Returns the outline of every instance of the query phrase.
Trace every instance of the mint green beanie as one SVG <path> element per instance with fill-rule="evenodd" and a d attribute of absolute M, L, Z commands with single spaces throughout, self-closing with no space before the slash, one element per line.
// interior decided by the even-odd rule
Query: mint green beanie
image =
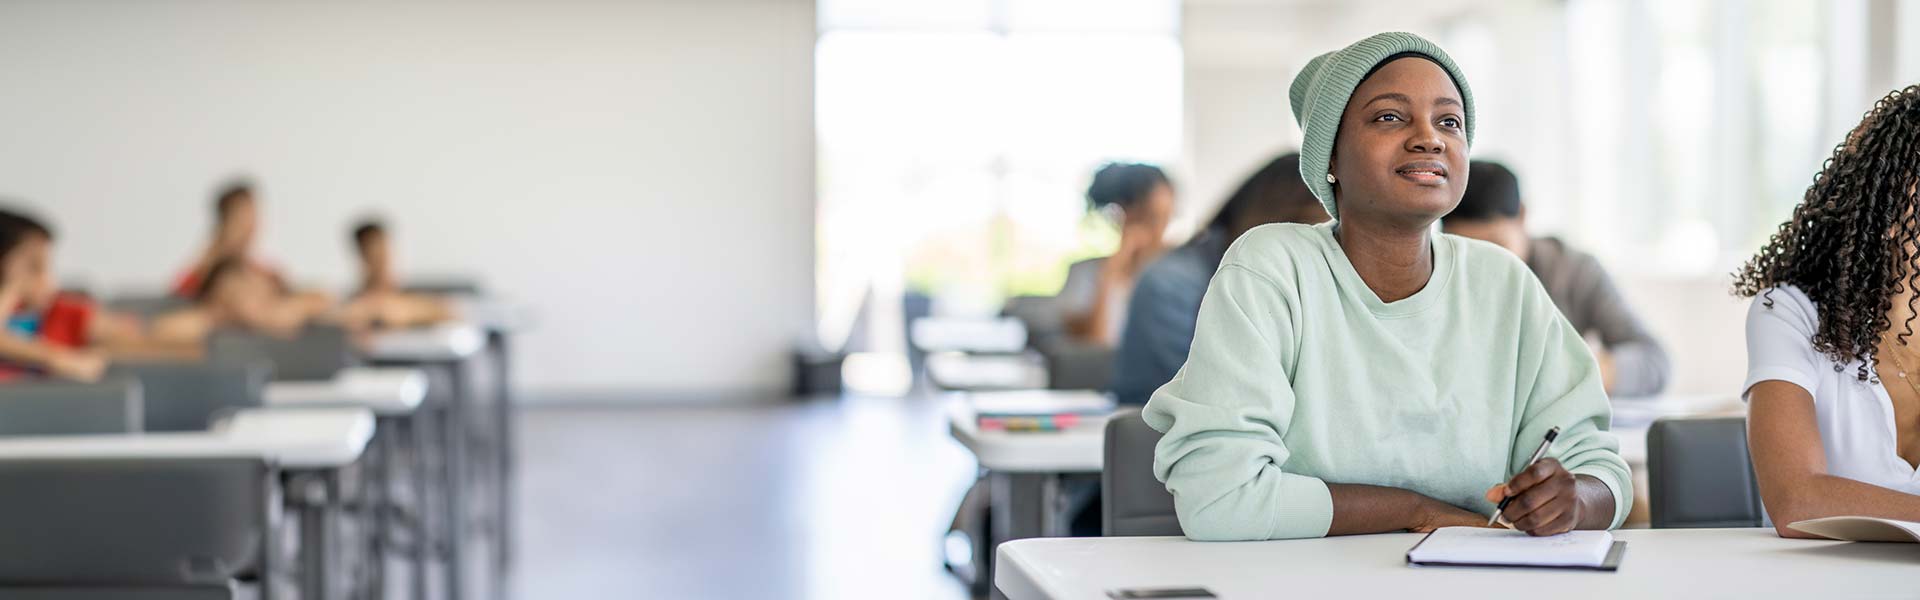
<path fill-rule="evenodd" d="M 1410 33 L 1388 32 L 1369 37 L 1342 49 L 1312 58 L 1293 81 L 1288 92 L 1291 108 L 1303 133 L 1303 140 L 1300 150 L 1300 173 L 1307 186 L 1323 205 L 1330 216 L 1338 218 L 1333 185 L 1326 181 L 1336 135 L 1344 109 L 1354 91 L 1367 74 L 1383 61 L 1398 54 L 1413 53 L 1430 58 L 1448 73 L 1461 94 L 1465 112 L 1466 136 L 1470 147 L 1477 121 L 1474 115 L 1474 101 L 1465 76 L 1447 54 L 1431 42 Z"/>

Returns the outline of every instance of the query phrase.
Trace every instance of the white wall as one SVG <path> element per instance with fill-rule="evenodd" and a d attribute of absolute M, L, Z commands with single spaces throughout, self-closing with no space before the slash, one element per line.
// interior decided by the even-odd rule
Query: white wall
<path fill-rule="evenodd" d="M 160 283 L 187 260 L 204 235 L 213 186 L 240 173 L 260 181 L 265 205 L 262 250 L 303 282 L 339 286 L 351 277 L 345 227 L 354 216 L 376 209 L 396 226 L 403 270 L 482 274 L 493 288 L 537 307 L 541 325 L 518 345 L 521 382 L 537 390 L 741 391 L 780 388 L 787 374 L 785 350 L 812 320 L 814 153 L 812 94 L 813 2 L 802 0 L 527 2 L 104 2 L 10 1 L 0 9 L 0 195 L 24 199 L 57 222 L 61 272 L 105 290 Z"/>

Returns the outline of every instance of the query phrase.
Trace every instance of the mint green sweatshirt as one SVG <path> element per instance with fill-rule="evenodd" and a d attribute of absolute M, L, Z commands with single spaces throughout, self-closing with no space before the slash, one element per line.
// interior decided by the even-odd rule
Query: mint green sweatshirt
<path fill-rule="evenodd" d="M 1484 492 L 1522 468 L 1552 426 L 1563 428 L 1551 452 L 1571 473 L 1591 475 L 1608 485 L 1616 501 L 1612 527 L 1623 522 L 1631 501 L 1631 477 L 1609 428 L 1610 411 L 1596 361 L 1524 263 L 1496 245 L 1435 233 L 1433 276 L 1419 293 L 1385 304 L 1367 287 L 1335 240 L 1331 225 L 1274 224 L 1253 229 L 1231 246 L 1204 296 L 1188 360 L 1175 378 L 1157 391 L 1143 411 L 1147 424 L 1166 434 L 1155 450 L 1155 472 L 1175 496 L 1178 518 L 1189 538 L 1204 540 L 1255 540 L 1326 536 L 1334 512 L 1326 483 L 1369 484 L 1407 489 L 1480 514 L 1492 514 Z"/>

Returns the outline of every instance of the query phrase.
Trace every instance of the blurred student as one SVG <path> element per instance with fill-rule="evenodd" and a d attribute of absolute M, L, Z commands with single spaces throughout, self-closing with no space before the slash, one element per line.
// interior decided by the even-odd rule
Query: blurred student
<path fill-rule="evenodd" d="M 108 366 L 108 353 L 101 347 L 132 342 L 142 336 L 137 319 L 103 312 L 92 302 L 81 295 L 60 293 L 55 279 L 52 261 L 54 234 L 49 226 L 23 213 L 0 210 L 0 311 L 6 318 L 5 332 L 0 332 L 0 380 L 14 379 L 31 370 L 67 380 L 96 381 Z"/>
<path fill-rule="evenodd" d="M 390 239 L 386 226 L 378 220 L 365 220 L 352 229 L 352 240 L 362 270 L 361 285 L 344 310 L 344 317 L 350 326 L 369 329 L 402 328 L 434 324 L 455 319 L 456 311 L 451 301 L 438 296 L 405 292 L 398 284 L 390 248 Z"/>
<path fill-rule="evenodd" d="M 255 193 L 251 184 L 246 182 L 234 182 L 222 188 L 216 195 L 215 208 L 215 219 L 212 237 L 190 265 L 177 278 L 173 288 L 173 295 L 183 298 L 195 298 L 215 264 L 231 258 L 248 269 L 257 271 L 277 287 L 286 289 L 286 281 L 274 268 L 254 257 L 253 246 L 258 228 L 258 208 Z"/>
<path fill-rule="evenodd" d="M 1090 209 L 1108 216 L 1119 225 L 1121 232 L 1119 249 L 1110 256 L 1080 261 L 1070 266 L 1066 281 L 1058 296 L 1067 333 L 1077 341 L 1102 346 L 1114 344 L 1124 326 L 1128 301 L 1138 274 L 1164 250 L 1163 237 L 1173 210 L 1175 199 L 1173 187 L 1163 171 L 1151 164 L 1109 163 L 1096 173 L 1087 193 Z"/>
<path fill-rule="evenodd" d="M 1883 97 L 1835 150 L 1791 216 L 1735 277 L 1734 293 L 1752 298 L 1745 327 L 1749 368 L 1743 394 L 1749 404 L 1748 444 L 1764 507 L 1782 537 L 1813 537 L 1785 526 L 1801 520 L 1850 514 L 1920 522 L 1920 352 L 1914 346 L 1920 267 L 1920 86 L 1911 86 Z"/>
<path fill-rule="evenodd" d="M 157 339 L 174 344 L 198 345 L 216 329 L 230 327 L 286 338 L 294 337 L 309 323 L 330 316 L 332 309 L 332 301 L 321 293 L 289 294 L 265 271 L 248 265 L 243 258 L 235 256 L 216 260 L 201 278 L 192 296 L 193 303 L 189 307 L 158 317 L 153 324 L 153 334 Z"/>
<path fill-rule="evenodd" d="M 1443 232 L 1487 241 L 1504 247 L 1522 259 L 1544 286 L 1557 308 L 1582 336 L 1597 337 L 1600 345 L 1593 349 L 1607 392 L 1615 396 L 1650 396 L 1660 393 L 1666 386 L 1672 366 L 1660 342 L 1639 320 L 1598 260 L 1554 237 L 1530 238 L 1525 229 L 1525 212 L 1516 175 L 1501 164 L 1488 161 L 1471 161 L 1469 185 L 1459 207 L 1442 219 Z"/>
<path fill-rule="evenodd" d="M 1142 271 L 1130 301 L 1127 326 L 1120 336 L 1110 387 L 1122 404 L 1144 404 L 1155 390 L 1170 380 L 1186 360 L 1200 307 L 1210 279 L 1218 268 L 1229 246 L 1248 230 L 1269 223 L 1319 224 L 1330 218 L 1300 178 L 1298 153 L 1290 153 L 1276 158 L 1255 173 L 1234 192 L 1204 230 L 1187 243 L 1165 254 Z"/>

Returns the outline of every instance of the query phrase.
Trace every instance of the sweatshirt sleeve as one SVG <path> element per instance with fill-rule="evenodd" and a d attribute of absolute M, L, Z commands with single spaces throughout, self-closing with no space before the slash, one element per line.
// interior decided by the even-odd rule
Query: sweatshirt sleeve
<path fill-rule="evenodd" d="M 1648 396 L 1658 394 L 1666 388 L 1671 368 L 1669 357 L 1661 344 L 1634 313 L 1607 273 L 1593 256 L 1583 256 L 1579 264 L 1578 280 L 1584 282 L 1581 298 L 1574 304 L 1588 307 L 1591 324 L 1614 359 L 1615 371 L 1614 394 L 1622 396 Z"/>
<path fill-rule="evenodd" d="M 1508 467 L 1510 473 L 1522 469 L 1549 429 L 1558 426 L 1562 430 L 1548 455 L 1558 459 L 1571 474 L 1593 476 L 1607 486 L 1614 497 L 1614 515 L 1608 528 L 1619 528 L 1629 512 L 1632 498 L 1632 480 L 1626 463 L 1619 453 L 1619 442 L 1610 431 L 1611 411 L 1596 362 L 1580 335 L 1556 309 L 1547 293 L 1536 284 L 1532 287 L 1521 312 L 1524 322 L 1519 387 L 1523 408 Z"/>
<path fill-rule="evenodd" d="M 1202 302 L 1188 359 L 1177 376 L 1155 393 L 1142 413 L 1148 425 L 1166 434 L 1156 447 L 1154 471 L 1174 496 L 1177 516 L 1186 534 L 1192 539 L 1219 541 L 1323 537 L 1330 527 L 1333 508 L 1328 488 L 1322 480 L 1285 470 L 1290 454 L 1284 440 L 1293 416 L 1292 368 L 1296 363 L 1296 301 L 1271 280 L 1244 267 L 1228 263 L 1214 277 Z"/>

